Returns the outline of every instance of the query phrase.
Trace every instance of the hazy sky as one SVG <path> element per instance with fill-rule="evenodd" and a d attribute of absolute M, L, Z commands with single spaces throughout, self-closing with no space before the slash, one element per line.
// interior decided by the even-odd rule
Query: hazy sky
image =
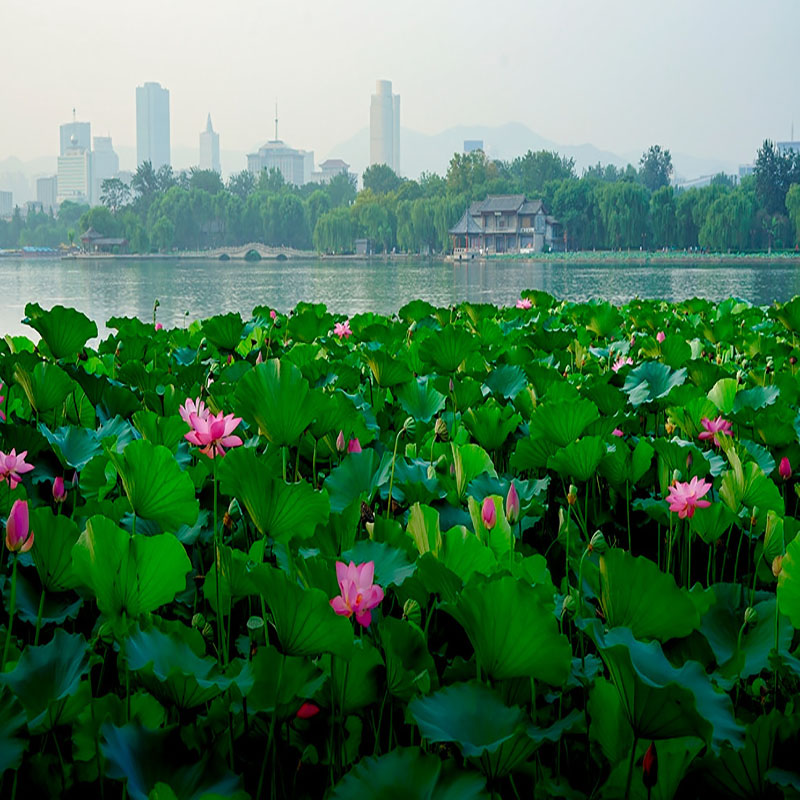
<path fill-rule="evenodd" d="M 12 155 L 25 159 L 58 153 L 58 125 L 71 119 L 73 105 L 80 120 L 91 121 L 93 135 L 111 134 L 116 146 L 135 146 L 135 86 L 155 80 L 170 90 L 172 145 L 195 146 L 209 110 L 224 150 L 250 151 L 273 135 L 273 103 L 278 98 L 281 137 L 294 146 L 315 150 L 318 162 L 369 121 L 369 99 L 377 78 L 390 78 L 401 97 L 402 126 L 431 134 L 458 124 L 499 124 L 514 120 L 563 145 L 587 142 L 621 154 L 658 142 L 675 151 L 749 162 L 763 138 L 788 139 L 792 122 L 800 139 L 800 2 L 796 0 L 670 0 L 508 0 L 501 2 L 462 0 L 383 0 L 315 1 L 215 0 L 0 0 L 0 160 Z"/>

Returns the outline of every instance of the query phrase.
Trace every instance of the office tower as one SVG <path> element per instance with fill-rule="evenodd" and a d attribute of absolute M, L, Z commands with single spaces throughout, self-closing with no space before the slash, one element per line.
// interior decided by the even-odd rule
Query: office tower
<path fill-rule="evenodd" d="M 154 170 L 171 163 L 170 146 L 169 91 L 161 87 L 159 83 L 149 82 L 136 88 L 137 166 L 149 160 Z"/>
<path fill-rule="evenodd" d="M 89 151 L 91 148 L 91 124 L 88 122 L 75 121 L 75 109 L 73 109 L 73 121 L 60 125 L 60 144 L 59 155 L 64 156 L 69 148 L 73 148 L 72 138 L 75 137 L 75 144 L 82 149 Z"/>
<path fill-rule="evenodd" d="M 392 94 L 392 81 L 378 80 L 376 84 L 376 94 L 371 95 L 370 116 L 370 165 L 384 164 L 390 167 L 398 174 L 400 173 L 400 96 Z"/>
<path fill-rule="evenodd" d="M 219 134 L 213 130 L 211 118 L 209 112 L 205 130 L 199 134 L 200 150 L 200 156 L 199 163 L 200 169 L 207 170 L 212 170 L 221 174 L 220 161 Z"/>
<path fill-rule="evenodd" d="M 92 192 L 91 201 L 93 205 L 99 204 L 102 191 L 102 184 L 104 180 L 115 178 L 119 171 L 119 158 L 113 148 L 111 137 L 94 137 L 93 141 L 94 147 L 92 155 Z"/>
<path fill-rule="evenodd" d="M 37 202 L 41 203 L 44 211 L 48 212 L 56 207 L 57 203 L 57 175 L 47 177 L 41 177 L 36 180 L 36 196 Z"/>
<path fill-rule="evenodd" d="M 59 205 L 67 200 L 78 203 L 89 203 L 92 189 L 92 160 L 91 151 L 80 144 L 77 136 L 73 134 L 65 153 L 58 158 L 57 201 Z"/>

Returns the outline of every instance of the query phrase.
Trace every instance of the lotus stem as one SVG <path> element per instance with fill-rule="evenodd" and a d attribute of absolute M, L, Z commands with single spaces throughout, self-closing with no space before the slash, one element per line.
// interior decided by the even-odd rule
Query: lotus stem
<path fill-rule="evenodd" d="M 0 675 L 4 672 L 11 639 L 15 610 L 16 594 L 17 566 L 18 556 L 15 552 L 13 560 L 9 605 L 9 616 L 8 625 L 2 657 L 2 661 L 0 661 Z"/>
<path fill-rule="evenodd" d="M 396 435 L 392 460 L 392 464 L 390 476 L 389 493 L 387 504 L 387 512 L 386 514 L 387 520 L 391 515 L 392 493 L 393 489 L 393 483 L 396 459 L 397 451 L 399 443 L 399 440 L 406 428 L 402 428 Z"/>
<path fill-rule="evenodd" d="M 635 763 L 636 751 L 638 743 L 638 738 L 635 734 L 630 756 L 626 781 L 626 787 L 624 796 L 626 799 L 631 797 L 631 784 L 632 780 L 633 770 Z"/>
<path fill-rule="evenodd" d="M 626 479 L 626 515 L 628 539 L 629 552 L 632 556 L 632 540 L 630 518 L 630 483 Z"/>
<path fill-rule="evenodd" d="M 43 586 L 41 593 L 37 616 L 36 626 L 35 631 L 34 646 L 38 645 L 39 636 L 44 604 L 45 600 L 45 590 Z"/>

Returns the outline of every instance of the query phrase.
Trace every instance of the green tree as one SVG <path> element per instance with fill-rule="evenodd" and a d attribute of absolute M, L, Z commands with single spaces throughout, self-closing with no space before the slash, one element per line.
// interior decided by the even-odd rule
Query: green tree
<path fill-rule="evenodd" d="M 248 170 L 243 170 L 230 176 L 228 180 L 227 187 L 228 192 L 238 197 L 242 200 L 246 199 L 253 191 L 256 183 L 255 176 Z"/>
<path fill-rule="evenodd" d="M 354 202 L 357 194 L 356 177 L 351 173 L 344 171 L 333 177 L 327 185 L 325 189 L 330 199 L 331 208 L 335 208 L 341 206 L 349 206 Z"/>
<path fill-rule="evenodd" d="M 649 209 L 649 194 L 646 188 L 641 185 L 624 180 L 617 183 L 604 184 L 598 196 L 599 208 L 607 243 L 612 248 L 644 248 L 648 245 L 646 240 Z"/>
<path fill-rule="evenodd" d="M 755 194 L 745 190 L 738 189 L 725 193 L 714 200 L 708 211 L 704 222 L 699 231 L 698 238 L 700 246 L 707 249 L 721 252 L 746 250 L 750 248 L 755 230 L 756 213 L 758 208 Z"/>
<path fill-rule="evenodd" d="M 172 246 L 175 232 L 174 226 L 170 219 L 164 216 L 160 216 L 152 227 L 152 231 L 151 240 L 154 246 L 163 252 L 170 250 Z"/>
<path fill-rule="evenodd" d="M 757 153 L 754 172 L 756 191 L 759 201 L 769 214 L 784 214 L 786 210 L 785 199 L 789 188 L 792 183 L 800 183 L 800 155 L 788 153 L 782 155 L 775 144 L 769 140 L 765 140 L 762 146 Z"/>
<path fill-rule="evenodd" d="M 786 196 L 785 203 L 789 217 L 794 227 L 795 245 L 800 247 L 800 183 L 795 183 L 790 186 Z"/>
<path fill-rule="evenodd" d="M 355 232 L 351 210 L 346 207 L 338 207 L 322 215 L 318 221 L 313 233 L 314 246 L 318 252 L 333 254 L 351 253 L 354 249 Z"/>
<path fill-rule="evenodd" d="M 540 151 L 533 152 L 529 150 L 524 156 L 516 158 L 510 166 L 510 177 L 516 180 L 522 192 L 529 196 L 536 196 L 542 194 L 547 183 L 553 181 L 562 181 L 566 179 L 575 177 L 574 164 L 574 159 L 561 156 L 556 152 Z"/>
<path fill-rule="evenodd" d="M 95 206 L 84 213 L 80 218 L 78 222 L 78 230 L 82 233 L 91 228 L 107 237 L 114 237 L 118 236 L 119 230 L 119 224 L 109 209 L 104 206 Z"/>
<path fill-rule="evenodd" d="M 369 190 L 378 195 L 386 194 L 395 190 L 401 185 L 401 178 L 388 166 L 384 164 L 375 164 L 367 167 L 362 176 L 362 181 L 364 188 Z"/>
<path fill-rule="evenodd" d="M 189 188 L 194 189 L 200 189 L 212 195 L 216 194 L 224 190 L 224 186 L 219 173 L 214 170 L 204 170 L 193 168 L 190 170 L 189 183 Z"/>
<path fill-rule="evenodd" d="M 124 182 L 117 178 L 104 179 L 101 184 L 101 191 L 100 202 L 113 213 L 115 214 L 130 201 L 130 189 Z"/>
<path fill-rule="evenodd" d="M 262 170 L 259 176 L 257 187 L 258 191 L 270 193 L 277 193 L 285 189 L 286 183 L 282 173 L 276 167 Z"/>
<path fill-rule="evenodd" d="M 573 250 L 595 248 L 600 242 L 600 225 L 599 214 L 593 180 L 579 179 L 572 177 L 560 182 L 554 192 L 551 204 L 552 212 L 562 225 L 566 234 L 566 247 Z"/>
<path fill-rule="evenodd" d="M 308 198 L 306 202 L 308 213 L 309 230 L 313 231 L 319 218 L 331 208 L 331 200 L 329 194 L 321 189 L 315 189 Z"/>
<path fill-rule="evenodd" d="M 657 248 L 669 247 L 675 244 L 677 227 L 675 206 L 673 190 L 671 186 L 663 186 L 652 193 L 650 200 L 650 213 L 653 236 L 652 245 Z"/>
<path fill-rule="evenodd" d="M 669 184 L 673 169 L 670 151 L 662 148 L 658 145 L 654 145 L 644 152 L 640 160 L 639 171 L 639 177 L 642 183 L 652 192 Z"/>

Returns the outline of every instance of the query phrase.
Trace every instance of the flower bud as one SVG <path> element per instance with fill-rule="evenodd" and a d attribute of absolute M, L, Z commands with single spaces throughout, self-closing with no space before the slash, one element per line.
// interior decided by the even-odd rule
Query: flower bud
<path fill-rule="evenodd" d="M 791 464 L 788 457 L 783 457 L 780 462 L 779 467 L 779 473 L 781 478 L 785 481 L 791 477 L 792 473 L 792 469 Z"/>
<path fill-rule="evenodd" d="M 780 554 L 773 559 L 771 567 L 773 575 L 777 578 L 780 576 L 782 569 L 782 563 L 784 556 Z"/>
<path fill-rule="evenodd" d="M 63 478 L 59 476 L 54 479 L 52 490 L 53 499 L 58 503 L 63 503 L 67 496 Z"/>
<path fill-rule="evenodd" d="M 316 704 L 309 702 L 302 703 L 295 716 L 299 719 L 309 719 L 315 716 L 320 712 L 320 708 Z"/>
<path fill-rule="evenodd" d="M 569 594 L 564 597 L 562 605 L 561 616 L 568 613 L 573 613 L 575 609 L 576 605 L 576 601 L 573 595 Z"/>
<path fill-rule="evenodd" d="M 507 495 L 505 508 L 506 518 L 510 525 L 514 525 L 519 520 L 521 509 L 520 499 L 512 479 Z"/>
<path fill-rule="evenodd" d="M 483 502 L 482 507 L 482 519 L 485 526 L 489 531 L 495 526 L 497 519 L 495 503 L 492 497 L 486 497 Z"/>
<path fill-rule="evenodd" d="M 277 313 L 275 309 L 271 309 L 273 310 L 270 310 L 270 317 L 272 321 L 275 321 L 277 317 Z"/>
<path fill-rule="evenodd" d="M 449 392 L 452 394 L 454 391 L 454 383 L 452 378 L 450 378 L 449 381 Z"/>
<path fill-rule="evenodd" d="M 797 358 L 794 356 L 790 356 L 789 361 L 789 363 L 793 366 L 797 364 Z"/>
<path fill-rule="evenodd" d="M 758 613 L 754 607 L 747 607 L 744 614 L 744 621 L 745 625 L 754 624 L 757 622 L 758 617 Z"/>
<path fill-rule="evenodd" d="M 659 344 L 664 342 L 666 337 L 664 332 L 663 331 L 659 331 L 656 336 L 656 339 Z"/>
<path fill-rule="evenodd" d="M 449 433 L 445 421 L 440 417 L 435 420 L 434 431 L 436 441 L 445 442 L 449 440 Z"/>
<path fill-rule="evenodd" d="M 347 447 L 344 435 L 341 429 L 336 439 L 336 449 L 338 453 L 344 453 Z"/>
<path fill-rule="evenodd" d="M 573 484 L 571 484 L 567 495 L 567 501 L 570 506 L 575 505 L 577 502 L 578 492 L 577 487 Z"/>
<path fill-rule="evenodd" d="M 643 758 L 643 781 L 644 785 L 648 790 L 653 788 L 656 785 L 658 777 L 658 759 L 655 745 L 652 741 Z"/>
<path fill-rule="evenodd" d="M 608 547 L 604 534 L 598 529 L 592 536 L 589 543 L 588 548 L 590 552 L 595 552 L 601 555 L 607 551 Z"/>
<path fill-rule="evenodd" d="M 679 482 L 681 480 L 682 476 L 681 472 L 679 470 L 675 469 L 673 472 L 672 477 L 672 482 L 675 483 Z"/>
<path fill-rule="evenodd" d="M 349 440 L 347 449 L 349 453 L 358 453 L 363 452 L 358 438 L 354 438 Z"/>
<path fill-rule="evenodd" d="M 29 513 L 27 501 L 17 499 L 12 506 L 6 522 L 5 546 L 12 553 L 28 552 L 32 547 L 34 542 L 34 532 L 29 530 Z"/>

